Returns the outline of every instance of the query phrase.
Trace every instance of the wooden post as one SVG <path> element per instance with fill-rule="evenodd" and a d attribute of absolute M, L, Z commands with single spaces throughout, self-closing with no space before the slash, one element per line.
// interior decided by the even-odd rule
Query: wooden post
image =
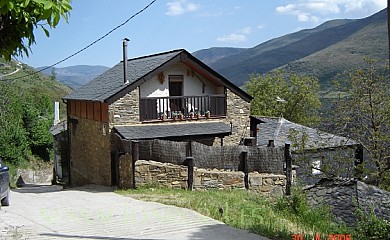
<path fill-rule="evenodd" d="M 249 183 L 248 166 L 248 154 L 247 150 L 243 150 L 245 151 L 242 151 L 242 159 L 244 167 L 244 181 L 245 189 L 249 189 Z"/>
<path fill-rule="evenodd" d="M 136 188 L 135 175 L 135 169 L 136 161 L 139 160 L 139 141 L 132 141 L 132 183 L 132 188 L 134 189 Z"/>
<path fill-rule="evenodd" d="M 292 173 L 292 158 L 290 150 L 290 145 L 289 143 L 285 143 L 285 147 L 284 154 L 286 165 L 286 195 L 291 195 L 291 191 Z"/>
<path fill-rule="evenodd" d="M 188 189 L 191 191 L 193 191 L 193 187 L 194 173 L 194 158 L 190 156 L 188 156 L 187 158 L 186 156 L 186 161 L 188 168 Z"/>
<path fill-rule="evenodd" d="M 188 141 L 186 147 L 186 157 L 192 156 L 192 141 Z"/>

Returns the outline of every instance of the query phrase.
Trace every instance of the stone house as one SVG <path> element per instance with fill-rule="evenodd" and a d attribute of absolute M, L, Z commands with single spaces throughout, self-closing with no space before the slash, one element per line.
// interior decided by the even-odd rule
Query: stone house
<path fill-rule="evenodd" d="M 251 137 L 255 138 L 258 146 L 266 146 L 270 145 L 279 146 L 284 146 L 286 142 L 291 144 L 291 150 L 293 158 L 293 163 L 297 167 L 296 171 L 298 180 L 305 184 L 311 184 L 315 183 L 320 179 L 326 177 L 356 177 L 355 166 L 363 162 L 363 150 L 360 144 L 349 138 L 339 136 L 322 131 L 295 123 L 281 117 L 264 117 L 250 116 L 251 126 Z"/>
<path fill-rule="evenodd" d="M 209 144 L 234 145 L 239 144 L 240 140 L 248 135 L 250 104 L 252 97 L 193 56 L 185 50 L 181 49 L 127 60 L 116 65 L 84 86 L 76 90 L 64 98 L 67 105 L 68 138 L 69 146 L 70 184 L 74 186 L 86 184 L 115 185 L 117 171 L 112 155 L 113 146 L 110 136 L 114 134 L 126 140 L 164 139 L 176 141 L 191 140 Z"/>

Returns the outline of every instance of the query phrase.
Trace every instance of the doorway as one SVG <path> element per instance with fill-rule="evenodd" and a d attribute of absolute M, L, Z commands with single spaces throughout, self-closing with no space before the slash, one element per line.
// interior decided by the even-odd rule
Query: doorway
<path fill-rule="evenodd" d="M 183 111 L 183 98 L 181 98 L 183 95 L 183 79 L 184 79 L 183 75 L 170 75 L 169 78 L 169 96 L 174 98 L 170 98 L 170 106 L 171 112 Z"/>

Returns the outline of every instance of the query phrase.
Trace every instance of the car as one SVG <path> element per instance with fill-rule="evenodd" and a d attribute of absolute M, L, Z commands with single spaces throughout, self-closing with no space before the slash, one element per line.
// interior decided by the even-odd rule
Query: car
<path fill-rule="evenodd" d="M 0 198 L 1 204 L 0 206 L 9 206 L 10 202 L 9 200 L 10 194 L 10 182 L 9 167 L 5 166 L 0 159 Z"/>

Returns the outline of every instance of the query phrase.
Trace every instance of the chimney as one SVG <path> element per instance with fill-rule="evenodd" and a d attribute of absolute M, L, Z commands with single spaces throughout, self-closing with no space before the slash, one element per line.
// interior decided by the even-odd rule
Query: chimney
<path fill-rule="evenodd" d="M 124 84 L 128 84 L 129 82 L 127 78 L 128 69 L 127 68 L 127 42 L 130 40 L 126 38 L 124 38 L 123 41 L 123 60 L 124 76 Z"/>
<path fill-rule="evenodd" d="M 54 120 L 53 125 L 57 125 L 60 121 L 59 116 L 59 102 L 55 102 L 54 105 Z"/>

